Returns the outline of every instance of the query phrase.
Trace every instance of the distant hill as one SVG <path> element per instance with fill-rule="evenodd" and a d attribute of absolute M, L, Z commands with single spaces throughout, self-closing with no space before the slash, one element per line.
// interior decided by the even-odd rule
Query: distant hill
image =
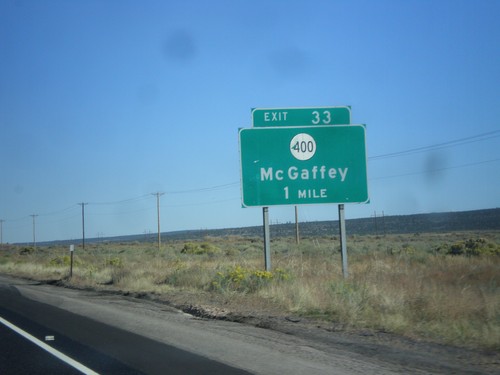
<path fill-rule="evenodd" d="M 371 235 L 417 233 L 489 230 L 500 230 L 500 208 L 470 211 L 406 215 L 384 216 L 346 220 L 347 235 Z M 252 227 L 232 228 L 213 230 L 173 232 L 164 234 L 161 238 L 172 239 L 192 239 L 196 237 L 237 235 L 238 236 L 261 236 L 263 231 L 262 225 Z M 338 220 L 328 221 L 304 222 L 299 223 L 299 231 L 302 236 L 329 236 L 338 234 Z M 271 237 L 286 237 L 295 235 L 295 223 L 275 224 L 270 226 Z"/>
<path fill-rule="evenodd" d="M 381 216 L 368 218 L 352 219 L 346 220 L 347 235 L 372 235 L 418 233 L 466 231 L 500 230 L 500 208 L 469 211 L 404 215 Z M 230 236 L 261 237 L 263 230 L 262 226 L 201 230 L 187 230 L 162 233 L 162 241 L 175 240 L 192 240 L 201 239 L 207 236 L 217 237 Z M 328 221 L 302 222 L 298 224 L 301 237 L 316 236 L 330 236 L 338 234 L 338 220 Z M 87 243 L 105 242 L 127 242 L 131 241 L 148 242 L 155 242 L 157 237 L 155 233 L 147 234 L 85 239 Z M 270 229 L 271 237 L 286 237 L 295 235 L 295 224 L 291 223 L 271 225 Z M 68 244 L 77 242 L 75 240 L 41 242 L 40 245 Z"/>

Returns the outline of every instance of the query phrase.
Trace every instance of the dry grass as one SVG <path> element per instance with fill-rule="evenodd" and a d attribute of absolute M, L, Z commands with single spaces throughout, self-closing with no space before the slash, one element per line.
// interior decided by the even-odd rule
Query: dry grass
<path fill-rule="evenodd" d="M 151 244 L 104 244 L 88 246 L 84 253 L 80 248 L 76 251 L 73 279 L 65 281 L 76 286 L 150 293 L 161 295 L 180 291 L 191 296 L 209 296 L 236 301 L 240 310 L 248 312 L 271 307 L 278 311 L 323 319 L 339 326 L 390 331 L 412 337 L 432 339 L 439 342 L 464 346 L 500 350 L 500 256 L 491 255 L 471 256 L 452 256 L 436 250 L 470 239 L 483 238 L 490 250 L 500 248 L 500 233 L 463 233 L 389 236 L 385 237 L 363 236 L 349 238 L 349 279 L 343 280 L 337 239 L 333 238 L 302 239 L 300 246 L 288 238 L 274 240 L 272 244 L 273 273 L 263 273 L 262 240 L 236 237 L 220 238 L 207 238 L 202 242 L 175 242 L 166 244 L 159 254 Z M 38 279 L 62 279 L 67 277 L 69 268 L 68 249 L 58 248 L 42 248 L 33 253 L 26 249 L 11 247 L 0 252 L 0 272 Z"/>

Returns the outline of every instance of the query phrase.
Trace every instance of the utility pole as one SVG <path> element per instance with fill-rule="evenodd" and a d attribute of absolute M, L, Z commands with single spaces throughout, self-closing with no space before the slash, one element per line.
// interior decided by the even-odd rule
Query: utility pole
<path fill-rule="evenodd" d="M 164 195 L 164 193 L 162 192 L 155 192 L 157 193 L 152 193 L 152 195 L 156 196 L 157 200 L 157 215 L 158 233 L 158 251 L 160 251 L 161 245 L 161 238 L 160 219 L 160 196 Z"/>
<path fill-rule="evenodd" d="M 29 215 L 32 217 L 33 225 L 33 245 L 35 251 L 36 249 L 36 234 L 35 236 L 36 231 L 35 222 L 35 218 L 39 215 L 35 214 L 31 214 L 33 215 Z"/>
<path fill-rule="evenodd" d="M 296 239 L 296 243 L 299 244 L 300 240 L 299 234 L 299 230 L 298 213 L 298 206 L 295 206 L 295 229 Z"/>
<path fill-rule="evenodd" d="M 4 244 L 3 243 L 3 222 L 6 220 L 1 220 L 0 218 L 0 245 Z"/>
<path fill-rule="evenodd" d="M 78 203 L 78 205 L 81 205 L 82 209 L 82 246 L 84 250 L 85 248 L 85 213 L 84 207 L 89 203 L 87 203 L 81 202 L 83 203 Z"/>
<path fill-rule="evenodd" d="M 3 244 L 3 223 L 5 220 L 0 219 L 0 245 Z"/>
<path fill-rule="evenodd" d="M 385 219 L 385 215 L 383 210 L 382 212 L 382 219 L 383 233 L 384 237 L 386 234 Z"/>

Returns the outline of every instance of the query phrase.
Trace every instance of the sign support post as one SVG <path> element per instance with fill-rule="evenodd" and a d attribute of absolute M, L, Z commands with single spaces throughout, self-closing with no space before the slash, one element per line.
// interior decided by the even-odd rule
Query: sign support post
<path fill-rule="evenodd" d="M 295 205 L 295 228 L 296 240 L 296 244 L 299 244 L 300 240 L 299 231 L 298 212 L 298 207 L 299 206 Z"/>
<path fill-rule="evenodd" d="M 72 244 L 71 243 L 70 248 L 70 278 L 72 278 L 73 270 L 73 261 L 74 249 L 74 245 Z"/>
<path fill-rule="evenodd" d="M 271 266 L 270 245 L 270 239 L 269 218 L 269 211 L 268 207 L 263 207 L 263 215 L 264 237 L 264 242 L 265 264 L 265 270 L 269 272 L 271 271 Z"/>
<path fill-rule="evenodd" d="M 344 204 L 338 204 L 339 220 L 339 224 L 340 240 L 341 248 L 342 268 L 344 280 L 348 278 L 348 270 L 347 253 L 346 238 L 345 217 L 344 208 Z"/>

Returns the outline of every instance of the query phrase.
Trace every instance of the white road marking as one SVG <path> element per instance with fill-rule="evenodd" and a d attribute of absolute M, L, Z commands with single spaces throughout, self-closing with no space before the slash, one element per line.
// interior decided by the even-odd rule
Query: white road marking
<path fill-rule="evenodd" d="M 90 375 L 99 375 L 99 374 L 80 363 L 76 361 L 41 341 L 36 338 L 25 331 L 4 319 L 0 316 L 0 322 L 25 338 L 29 340 L 41 348 L 45 350 L 54 356 L 78 370 L 85 374 Z"/>

